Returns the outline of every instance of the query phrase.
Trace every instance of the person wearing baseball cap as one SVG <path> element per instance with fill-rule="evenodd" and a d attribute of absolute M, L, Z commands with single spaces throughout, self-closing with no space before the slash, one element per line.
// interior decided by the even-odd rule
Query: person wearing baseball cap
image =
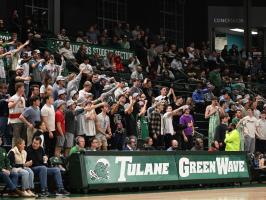
<path fill-rule="evenodd" d="M 54 103 L 54 108 L 57 109 L 58 107 L 58 102 L 63 101 L 61 100 L 65 101 L 66 99 L 66 91 L 63 87 L 63 89 L 58 90 L 58 98 Z"/>
<path fill-rule="evenodd" d="M 71 99 L 67 101 L 66 106 L 67 104 L 67 108 L 65 111 L 65 130 L 66 146 L 66 150 L 65 152 L 66 156 L 69 155 L 69 149 L 73 147 L 74 135 L 76 132 L 78 123 L 76 119 L 76 116 L 78 119 L 83 112 L 84 114 L 84 108 L 81 107 L 76 109 L 76 103 Z M 83 100 L 79 102 L 79 103 L 83 101 Z"/>
<path fill-rule="evenodd" d="M 58 76 L 56 79 L 56 81 L 53 86 L 53 94 L 54 100 L 57 100 L 58 98 L 58 91 L 62 89 L 64 89 L 65 85 L 65 78 L 62 76 Z"/>
<path fill-rule="evenodd" d="M 56 130 L 57 136 L 56 146 L 55 151 L 55 155 L 56 157 L 60 157 L 60 154 L 64 147 L 66 141 L 65 132 L 65 117 L 64 112 L 66 104 L 66 102 L 62 100 L 58 100 L 57 105 L 57 107 L 55 115 Z M 71 147 L 66 147 L 65 152 L 69 152 L 69 151 Z"/>
<path fill-rule="evenodd" d="M 69 99 L 74 100 L 72 101 L 77 101 L 77 100 L 79 97 L 79 92 L 76 90 L 72 90 L 70 93 Z"/>
<path fill-rule="evenodd" d="M 42 75 L 41 77 L 42 70 L 45 64 L 45 60 L 41 58 L 40 50 L 37 49 L 33 51 L 32 58 L 29 62 L 29 68 L 32 69 L 32 79 L 31 81 L 39 85 L 40 86 L 42 82 Z"/>
<path fill-rule="evenodd" d="M 24 82 L 24 81 L 28 81 L 32 79 L 29 77 L 23 77 L 24 68 L 22 66 L 18 65 L 17 65 L 15 74 L 9 79 L 9 84 L 10 82 L 8 89 L 8 93 L 12 96 L 16 93 L 15 88 L 15 84 L 19 82 L 25 83 Z"/>

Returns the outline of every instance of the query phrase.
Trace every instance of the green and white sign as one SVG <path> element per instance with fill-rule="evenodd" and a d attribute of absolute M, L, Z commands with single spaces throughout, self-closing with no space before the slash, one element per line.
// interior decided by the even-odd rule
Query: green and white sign
<path fill-rule="evenodd" d="M 0 32 L 0 39 L 2 39 L 6 41 L 11 39 L 12 37 L 12 35 L 10 33 L 6 32 Z"/>
<path fill-rule="evenodd" d="M 212 180 L 240 179 L 249 179 L 249 172 L 245 153 L 233 153 L 231 156 L 230 153 L 218 154 L 210 153 L 186 154 L 182 155 L 178 153 L 162 154 L 155 154 L 147 155 L 150 153 L 139 152 L 139 154 L 133 153 L 134 154 L 127 153 L 124 155 L 107 155 L 100 156 L 96 154 L 92 155 L 84 156 L 85 167 L 88 185 L 94 185 L 124 183 L 139 183 L 152 182 L 156 183 L 161 182 L 171 182 L 176 181 L 177 185 L 183 181 L 203 180 L 206 183 Z"/>
<path fill-rule="evenodd" d="M 178 166 L 178 170 L 179 180 L 184 180 L 207 179 L 217 179 L 221 178 L 223 179 L 230 178 L 242 178 L 249 177 L 248 169 L 245 157 L 237 155 L 233 155 L 221 156 L 213 155 L 209 155 L 201 155 L 203 156 L 189 155 L 180 157 L 178 156 L 177 162 Z"/>
<path fill-rule="evenodd" d="M 77 53 L 81 45 L 85 45 L 87 48 L 87 55 L 91 56 L 97 53 L 102 57 L 104 57 L 110 52 L 120 56 L 122 60 L 127 61 L 130 57 L 134 56 L 134 52 L 132 51 L 121 49 L 116 49 L 98 46 L 85 43 L 70 42 L 70 47 L 74 54 Z M 47 41 L 47 45 L 50 50 L 53 51 L 57 52 L 62 46 L 64 41 L 59 40 L 55 39 L 48 39 Z"/>
<path fill-rule="evenodd" d="M 144 156 L 115 156 L 97 157 L 86 156 L 85 159 L 87 175 L 88 184 L 116 183 L 131 182 L 136 182 L 143 181 L 141 182 L 160 181 L 170 181 L 178 179 L 177 170 L 173 156 L 154 157 Z"/>

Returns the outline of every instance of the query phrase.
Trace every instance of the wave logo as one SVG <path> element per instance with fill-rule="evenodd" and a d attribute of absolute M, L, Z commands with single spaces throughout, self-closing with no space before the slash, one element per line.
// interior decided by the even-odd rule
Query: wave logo
<path fill-rule="evenodd" d="M 103 179 L 108 180 L 110 178 L 109 175 L 109 169 L 110 165 L 109 161 L 104 158 L 100 158 L 102 159 L 99 159 L 96 163 L 94 170 L 89 170 L 89 175 L 90 173 L 91 180 L 95 181 L 96 180 L 101 180 Z"/>

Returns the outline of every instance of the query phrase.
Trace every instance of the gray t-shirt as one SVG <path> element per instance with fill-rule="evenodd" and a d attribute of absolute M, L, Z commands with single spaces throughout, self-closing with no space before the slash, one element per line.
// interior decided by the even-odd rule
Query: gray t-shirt
<path fill-rule="evenodd" d="M 28 120 L 31 124 L 35 125 L 35 122 L 40 121 L 41 121 L 40 116 L 41 112 L 40 114 L 40 110 L 38 107 L 37 109 L 31 106 L 27 108 L 23 111 L 22 115 L 27 119 L 27 122 Z"/>
<path fill-rule="evenodd" d="M 77 124 L 77 135 L 89 135 L 89 134 L 86 121 L 86 115 L 85 117 L 86 112 L 85 111 L 80 114 L 76 116 Z M 76 107 L 76 111 L 80 109 L 82 109 L 82 107 L 78 106 Z"/>
<path fill-rule="evenodd" d="M 5 79 L 6 78 L 5 67 L 4 61 L 1 57 L 0 60 L 0 78 Z"/>
<path fill-rule="evenodd" d="M 29 61 L 29 64 L 32 75 L 32 82 L 41 82 L 41 75 L 42 69 L 43 67 L 41 63 L 39 63 L 39 65 L 34 68 L 32 68 L 32 65 L 36 63 L 37 63 L 37 61 L 33 59 Z"/>
<path fill-rule="evenodd" d="M 108 127 L 110 124 L 110 119 L 108 115 L 104 116 L 103 115 L 102 113 L 101 113 L 97 115 L 97 120 L 99 123 L 102 130 L 106 133 L 106 131 Z"/>

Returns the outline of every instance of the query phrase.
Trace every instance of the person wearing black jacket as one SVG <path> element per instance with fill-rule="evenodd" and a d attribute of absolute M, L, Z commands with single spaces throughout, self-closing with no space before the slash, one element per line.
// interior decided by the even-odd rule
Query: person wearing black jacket
<path fill-rule="evenodd" d="M 27 148 L 27 161 L 31 161 L 31 166 L 30 166 L 35 175 L 38 175 L 40 180 L 40 184 L 41 190 L 40 196 L 48 196 L 49 194 L 47 190 L 47 176 L 50 175 L 53 177 L 56 184 L 57 190 L 56 195 L 69 195 L 69 191 L 68 193 L 64 188 L 61 175 L 60 169 L 56 167 L 51 168 L 47 166 L 48 157 L 46 156 L 42 147 L 41 146 L 42 139 L 39 137 L 35 137 L 33 140 L 32 144 Z"/>
<path fill-rule="evenodd" d="M 1 83 L 0 86 L 0 135 L 5 137 L 4 138 L 6 138 L 8 135 L 9 137 L 8 126 L 8 121 L 9 111 L 8 104 L 8 100 L 10 97 L 9 93 L 8 95 L 7 92 L 7 88 L 8 88 L 6 84 L 5 83 Z M 7 141 L 4 141 L 4 144 L 7 144 Z"/>
<path fill-rule="evenodd" d="M 45 151 L 45 140 L 48 139 L 49 139 L 49 135 L 47 131 L 45 123 L 42 121 L 38 121 L 40 122 L 35 122 L 35 127 L 36 131 L 33 135 L 32 140 L 32 142 L 34 138 L 39 137 L 42 139 L 41 146 L 44 150 L 47 155 L 49 153 Z"/>
<path fill-rule="evenodd" d="M 217 126 L 215 130 L 214 141 L 217 141 L 219 143 L 220 149 L 220 150 L 224 151 L 225 149 L 225 143 L 224 143 L 226 132 L 228 129 L 228 122 L 230 118 L 228 114 L 226 113 L 222 116 L 221 117 L 221 124 Z"/>

